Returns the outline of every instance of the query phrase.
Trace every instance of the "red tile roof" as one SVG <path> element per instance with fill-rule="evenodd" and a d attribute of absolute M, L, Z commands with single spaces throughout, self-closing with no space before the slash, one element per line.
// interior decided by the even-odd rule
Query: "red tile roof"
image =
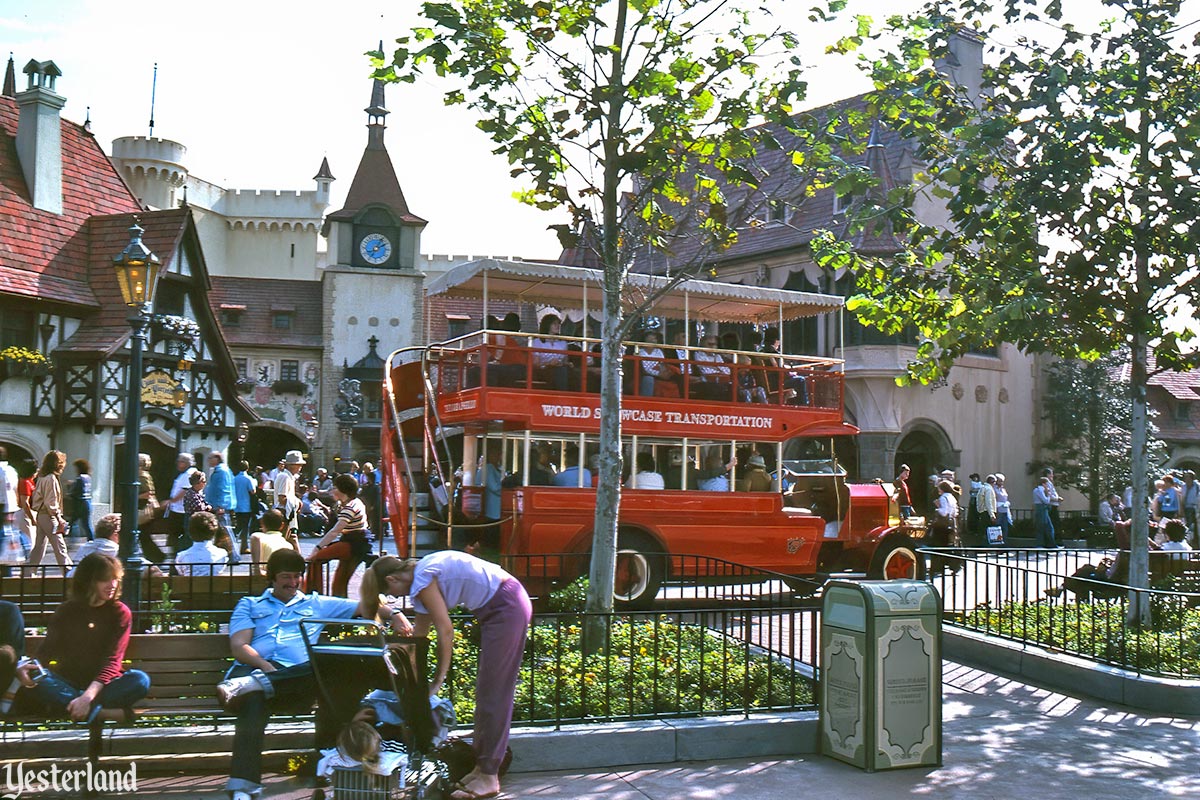
<path fill-rule="evenodd" d="M 55 214 L 33 208 L 16 151 L 16 135 L 20 112 L 14 98 L 0 96 L 0 293 L 94 308 L 101 300 L 95 296 L 88 280 L 91 246 L 89 242 L 88 219 L 95 215 L 138 211 L 139 205 L 90 133 L 81 126 L 64 119 L 61 123 L 63 170 L 63 214 Z M 128 240 L 128 236 L 108 257 L 120 251 Z"/>
<path fill-rule="evenodd" d="M 222 276 L 212 276 L 209 302 L 216 314 L 226 340 L 231 345 L 287 346 L 317 348 L 322 347 L 323 303 L 323 285 L 316 281 L 266 279 Z M 291 330 L 280 330 L 273 327 L 272 311 L 294 311 Z M 226 325 L 220 319 L 219 309 L 244 306 L 238 325 Z"/>

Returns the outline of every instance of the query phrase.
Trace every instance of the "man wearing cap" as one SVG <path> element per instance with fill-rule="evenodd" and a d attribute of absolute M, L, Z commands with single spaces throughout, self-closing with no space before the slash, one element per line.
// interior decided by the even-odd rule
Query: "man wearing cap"
<path fill-rule="evenodd" d="M 747 459 L 747 470 L 737 481 L 739 491 L 758 492 L 772 492 L 773 485 L 771 477 L 767 472 L 764 458 L 760 454 L 754 453 Z"/>
<path fill-rule="evenodd" d="M 306 463 L 300 450 L 289 450 L 282 461 L 283 467 L 278 473 L 274 481 L 274 506 L 285 518 L 285 532 L 291 532 L 297 529 L 297 521 L 299 506 L 299 498 L 296 491 L 297 483 L 295 478 Z"/>
<path fill-rule="evenodd" d="M 910 468 L 907 464 L 901 464 L 899 470 L 895 483 L 900 518 L 904 519 L 913 515 L 913 508 L 910 489 L 908 483 L 908 479 L 911 473 Z"/>

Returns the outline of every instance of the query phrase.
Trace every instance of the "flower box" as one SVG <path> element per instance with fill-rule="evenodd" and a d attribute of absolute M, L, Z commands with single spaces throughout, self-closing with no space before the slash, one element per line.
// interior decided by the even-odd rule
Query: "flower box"
<path fill-rule="evenodd" d="M 281 379 L 276 381 L 271 384 L 272 391 L 278 394 L 305 394 L 308 386 L 300 380 L 285 380 Z"/>

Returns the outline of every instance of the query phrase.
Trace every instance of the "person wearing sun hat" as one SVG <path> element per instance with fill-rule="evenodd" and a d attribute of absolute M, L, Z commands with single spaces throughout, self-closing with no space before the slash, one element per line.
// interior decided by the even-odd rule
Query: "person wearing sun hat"
<path fill-rule="evenodd" d="M 285 517 L 285 532 L 297 530 L 298 522 L 299 498 L 297 492 L 297 476 L 306 462 L 300 450 L 288 450 L 282 461 L 284 465 L 277 475 L 274 484 L 274 507 Z"/>

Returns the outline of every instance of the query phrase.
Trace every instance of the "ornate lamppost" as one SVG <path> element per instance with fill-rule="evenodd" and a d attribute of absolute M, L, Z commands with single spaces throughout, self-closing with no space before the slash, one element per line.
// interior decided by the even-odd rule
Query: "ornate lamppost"
<path fill-rule="evenodd" d="M 152 301 L 161 265 L 160 260 L 141 240 L 143 230 L 136 219 L 130 229 L 130 243 L 113 260 L 117 279 L 124 301 L 132 310 L 128 321 L 131 327 L 130 351 L 125 414 L 125 494 L 122 505 L 123 514 L 120 541 L 120 552 L 125 561 L 128 578 L 124 583 L 123 599 L 134 615 L 134 629 L 138 631 L 143 565 L 138 526 L 138 506 L 140 490 L 139 469 L 139 447 L 142 408 L 141 389 L 143 366 L 143 352 L 150 320 L 146 312 Z"/>
<path fill-rule="evenodd" d="M 244 450 L 249 433 L 249 424 L 243 421 L 237 425 L 235 439 L 238 446 L 237 457 L 237 461 L 239 462 L 245 459 Z"/>
<path fill-rule="evenodd" d="M 304 434 L 310 456 L 310 459 L 319 428 L 319 421 L 315 419 L 310 419 L 305 422 L 304 429 Z"/>

